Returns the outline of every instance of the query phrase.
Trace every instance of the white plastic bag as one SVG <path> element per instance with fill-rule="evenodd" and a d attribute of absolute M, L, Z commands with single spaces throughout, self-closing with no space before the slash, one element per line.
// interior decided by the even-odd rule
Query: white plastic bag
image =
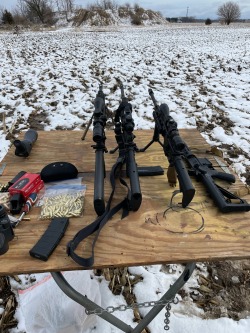
<path fill-rule="evenodd" d="M 29 333 L 81 333 L 86 332 L 86 329 L 95 324 L 95 316 L 91 316 L 87 318 L 84 307 L 77 303 L 67 296 L 64 293 L 57 285 L 51 275 L 49 275 L 36 284 L 29 288 L 24 290 L 19 290 L 20 305 L 25 320 L 26 332 Z M 101 304 L 101 299 L 99 285 L 97 281 L 91 277 L 91 271 L 71 271 L 63 273 L 63 275 L 70 285 L 80 293 L 87 296 L 91 300 L 97 304 Z"/>

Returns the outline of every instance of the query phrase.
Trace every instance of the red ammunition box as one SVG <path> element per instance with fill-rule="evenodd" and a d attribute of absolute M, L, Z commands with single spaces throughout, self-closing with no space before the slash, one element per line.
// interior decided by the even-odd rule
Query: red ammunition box
<path fill-rule="evenodd" d="M 11 195 L 18 193 L 19 193 L 24 197 L 25 201 L 32 192 L 36 192 L 37 193 L 44 185 L 44 184 L 39 174 L 25 173 L 22 177 L 15 182 L 9 189 L 10 196 Z"/>
<path fill-rule="evenodd" d="M 44 187 L 44 183 L 43 180 L 39 180 L 41 181 L 37 184 L 36 185 L 32 190 L 30 193 L 37 193 Z"/>

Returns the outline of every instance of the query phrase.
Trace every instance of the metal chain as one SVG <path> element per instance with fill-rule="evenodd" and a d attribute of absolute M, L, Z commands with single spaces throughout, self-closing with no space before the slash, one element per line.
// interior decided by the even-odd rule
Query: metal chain
<path fill-rule="evenodd" d="M 171 313 L 170 314 L 171 307 L 170 303 L 168 303 L 165 308 L 166 309 L 164 322 L 165 326 L 164 324 L 164 330 L 168 331 L 170 328 L 170 318 L 169 320 Z"/>
<path fill-rule="evenodd" d="M 97 308 L 93 310 L 89 310 L 85 309 L 85 313 L 88 315 L 92 314 L 99 315 L 103 314 L 105 312 L 112 313 L 116 311 L 125 311 L 128 309 L 132 309 L 145 307 L 145 308 L 149 307 L 153 307 L 159 305 L 165 305 L 165 310 L 166 310 L 165 314 L 164 325 L 164 330 L 168 331 L 170 328 L 170 318 L 171 312 L 170 314 L 171 307 L 170 303 L 177 304 L 178 304 L 179 300 L 176 296 L 175 298 L 169 301 L 152 301 L 139 303 L 135 303 L 130 305 L 120 305 L 117 307 L 109 306 L 105 309 Z"/>
<path fill-rule="evenodd" d="M 168 331 L 170 328 L 170 318 L 171 312 L 170 314 L 171 307 L 170 303 L 177 304 L 178 304 L 179 301 L 178 298 L 176 298 L 166 304 L 165 310 L 166 310 L 165 314 L 165 318 L 164 322 L 165 326 L 164 325 L 164 330 Z"/>
<path fill-rule="evenodd" d="M 169 304 L 172 303 L 176 304 L 178 303 L 178 299 L 176 297 L 176 299 L 168 301 L 151 301 L 139 303 L 134 303 L 130 305 L 120 305 L 116 307 L 112 306 L 108 306 L 106 309 L 98 308 L 97 308 L 93 310 L 89 310 L 85 309 L 85 313 L 88 315 L 94 314 L 96 315 L 100 315 L 104 313 L 105 312 L 112 313 L 116 311 L 125 311 L 128 309 L 142 308 L 145 307 L 145 308 L 149 307 L 153 307 L 159 305 L 166 305 L 166 309 L 168 306 L 169 305 L 171 310 L 171 306 Z"/>

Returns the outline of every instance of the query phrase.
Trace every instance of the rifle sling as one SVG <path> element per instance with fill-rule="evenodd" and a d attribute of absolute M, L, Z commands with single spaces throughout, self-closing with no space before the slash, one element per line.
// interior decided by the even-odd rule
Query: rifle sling
<path fill-rule="evenodd" d="M 121 209 L 123 209 L 122 218 L 126 217 L 129 212 L 129 205 L 128 196 L 115 206 L 111 210 L 110 208 L 113 196 L 115 191 L 116 175 L 120 175 L 122 166 L 124 162 L 124 158 L 118 158 L 111 171 L 110 178 L 112 189 L 108 202 L 106 206 L 105 212 L 89 225 L 80 230 L 74 237 L 67 245 L 67 254 L 77 263 L 82 266 L 87 267 L 91 267 L 94 262 L 94 247 L 99 235 L 101 230 L 112 216 L 117 213 Z M 92 247 L 91 256 L 87 258 L 82 257 L 75 253 L 75 250 L 81 241 L 82 241 L 95 232 L 97 233 L 94 238 L 92 243 Z M 119 177 L 121 183 L 126 186 L 129 194 L 130 189 L 124 179 Z"/>

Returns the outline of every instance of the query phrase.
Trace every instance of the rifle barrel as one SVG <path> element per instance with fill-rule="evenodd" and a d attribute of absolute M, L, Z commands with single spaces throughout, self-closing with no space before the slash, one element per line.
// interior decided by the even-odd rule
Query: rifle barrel
<path fill-rule="evenodd" d="M 153 90 L 152 89 L 148 89 L 149 94 L 152 100 L 156 110 L 157 109 L 159 108 L 156 100 L 154 96 Z"/>
<path fill-rule="evenodd" d="M 104 187 L 105 169 L 105 165 L 103 153 L 103 150 L 96 150 L 95 169 L 94 190 L 94 207 L 97 214 L 99 216 L 103 214 L 105 210 L 104 191 Z"/>
<path fill-rule="evenodd" d="M 129 199 L 130 203 L 130 208 L 133 212 L 138 210 L 140 206 L 142 201 L 142 197 L 140 185 L 139 176 L 137 166 L 135 159 L 135 155 L 133 147 L 129 147 L 127 154 L 126 168 L 127 174 L 130 180 L 130 186 L 131 190 Z"/>
<path fill-rule="evenodd" d="M 124 99 L 125 97 L 124 91 L 124 87 L 122 83 L 120 85 L 121 94 L 121 98 Z"/>
<path fill-rule="evenodd" d="M 102 107 L 102 103 L 103 103 L 102 99 L 104 99 L 103 88 L 103 86 L 101 82 L 99 85 L 99 89 L 97 94 L 96 97 L 94 104 L 95 104 L 95 110 L 94 112 L 98 111 L 96 110 L 99 109 L 99 111 Z M 81 138 L 81 140 L 85 140 L 85 138 L 92 122 L 93 121 L 94 113 L 93 113 L 87 125 Z M 97 99 L 98 97 L 100 98 L 101 96 L 101 100 Z"/>

